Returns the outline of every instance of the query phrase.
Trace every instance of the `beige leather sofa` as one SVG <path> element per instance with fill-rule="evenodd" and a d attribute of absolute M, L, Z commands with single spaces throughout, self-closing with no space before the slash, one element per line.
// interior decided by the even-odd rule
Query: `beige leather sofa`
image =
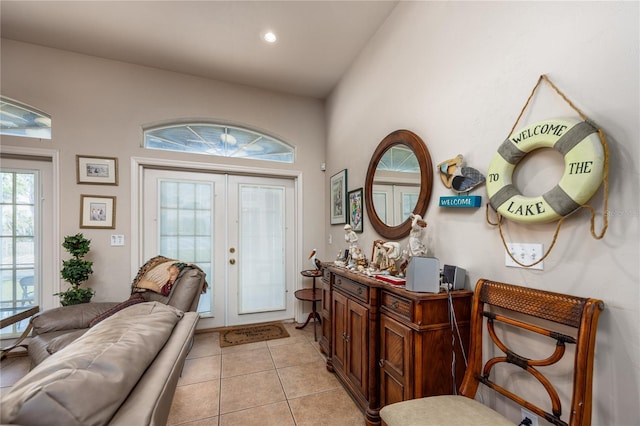
<path fill-rule="evenodd" d="M 31 321 L 33 328 L 32 336 L 28 344 L 29 348 L 28 352 L 33 368 L 54 353 L 63 348 L 89 330 L 89 326 L 95 318 L 117 308 L 121 304 L 126 302 L 115 303 L 111 302 L 103 302 L 74 305 L 56 308 L 41 312 L 33 317 Z M 184 312 L 197 311 L 200 294 L 206 286 L 205 273 L 195 266 L 186 266 L 181 271 L 167 296 L 151 291 L 146 291 L 138 293 L 146 301 L 157 301 L 174 307 Z M 160 264 L 156 259 L 166 259 L 159 256 L 150 260 L 140 269 L 144 273 L 146 265 L 155 264 Z"/>
<path fill-rule="evenodd" d="M 203 272 L 193 266 L 182 270 L 169 295 L 165 296 L 151 292 L 143 293 L 144 301 L 120 309 L 91 327 L 87 327 L 95 317 L 119 304 L 95 303 L 58 308 L 44 312 L 33 319 L 35 333 L 29 346 L 29 351 L 34 368 L 1 397 L 0 424 L 41 425 L 166 425 L 178 380 L 191 345 L 199 316 L 195 312 L 202 289 L 206 286 Z"/>

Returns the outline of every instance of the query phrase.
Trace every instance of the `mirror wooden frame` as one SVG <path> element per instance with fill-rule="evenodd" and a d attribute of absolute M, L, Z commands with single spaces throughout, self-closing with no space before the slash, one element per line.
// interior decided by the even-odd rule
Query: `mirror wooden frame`
<path fill-rule="evenodd" d="M 389 240 L 395 240 L 403 238 L 410 234 L 411 222 L 408 218 L 401 224 L 397 226 L 389 226 L 381 220 L 375 210 L 373 202 L 373 185 L 375 172 L 378 164 L 385 152 L 392 146 L 403 145 L 411 149 L 416 155 L 420 168 L 420 191 L 417 203 L 413 211 L 414 214 L 419 214 L 424 217 L 431 198 L 433 183 L 433 167 L 430 154 L 425 144 L 419 136 L 408 130 L 396 130 L 384 138 L 373 153 L 368 167 L 365 184 L 365 201 L 368 217 L 373 227 L 379 235 Z"/>

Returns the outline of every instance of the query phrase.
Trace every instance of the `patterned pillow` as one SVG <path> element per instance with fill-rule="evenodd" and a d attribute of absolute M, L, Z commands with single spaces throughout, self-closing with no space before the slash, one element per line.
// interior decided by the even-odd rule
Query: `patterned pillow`
<path fill-rule="evenodd" d="M 189 265 L 174 259 L 170 259 L 163 256 L 156 256 L 148 261 L 140 269 L 132 284 L 132 292 L 143 292 L 149 290 L 163 295 L 168 296 L 171 290 L 182 270 Z"/>
<path fill-rule="evenodd" d="M 141 293 L 134 293 L 130 298 L 123 302 L 113 307 L 101 314 L 97 316 L 89 322 L 88 326 L 90 328 L 107 318 L 120 311 L 130 306 L 140 303 L 146 302 L 146 300 Z"/>

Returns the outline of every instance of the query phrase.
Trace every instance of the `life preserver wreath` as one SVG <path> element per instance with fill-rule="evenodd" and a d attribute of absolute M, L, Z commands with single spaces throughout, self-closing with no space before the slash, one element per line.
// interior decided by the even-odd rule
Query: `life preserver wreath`
<path fill-rule="evenodd" d="M 555 119 L 538 122 L 516 131 L 504 141 L 490 163 L 487 175 L 486 185 L 491 207 L 505 217 L 513 221 L 533 223 L 544 223 L 553 221 L 568 215 L 586 203 L 596 192 L 603 180 L 605 157 L 603 146 L 598 134 L 598 129 L 586 121 L 570 119 Z M 552 148 L 558 151 L 564 156 L 565 168 L 564 173 L 558 184 L 546 193 L 536 197 L 524 197 L 512 182 L 512 176 L 516 166 L 527 154 L 539 148 Z"/>

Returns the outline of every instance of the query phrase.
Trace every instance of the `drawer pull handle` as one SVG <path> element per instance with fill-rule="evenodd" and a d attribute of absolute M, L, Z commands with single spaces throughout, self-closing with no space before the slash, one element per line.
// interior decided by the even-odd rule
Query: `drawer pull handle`
<path fill-rule="evenodd" d="M 363 290 L 362 288 L 358 288 L 357 291 L 357 293 L 361 295 L 363 291 Z"/>
<path fill-rule="evenodd" d="M 393 301 L 391 305 L 391 306 L 393 309 L 397 309 L 399 305 L 398 301 Z"/>

